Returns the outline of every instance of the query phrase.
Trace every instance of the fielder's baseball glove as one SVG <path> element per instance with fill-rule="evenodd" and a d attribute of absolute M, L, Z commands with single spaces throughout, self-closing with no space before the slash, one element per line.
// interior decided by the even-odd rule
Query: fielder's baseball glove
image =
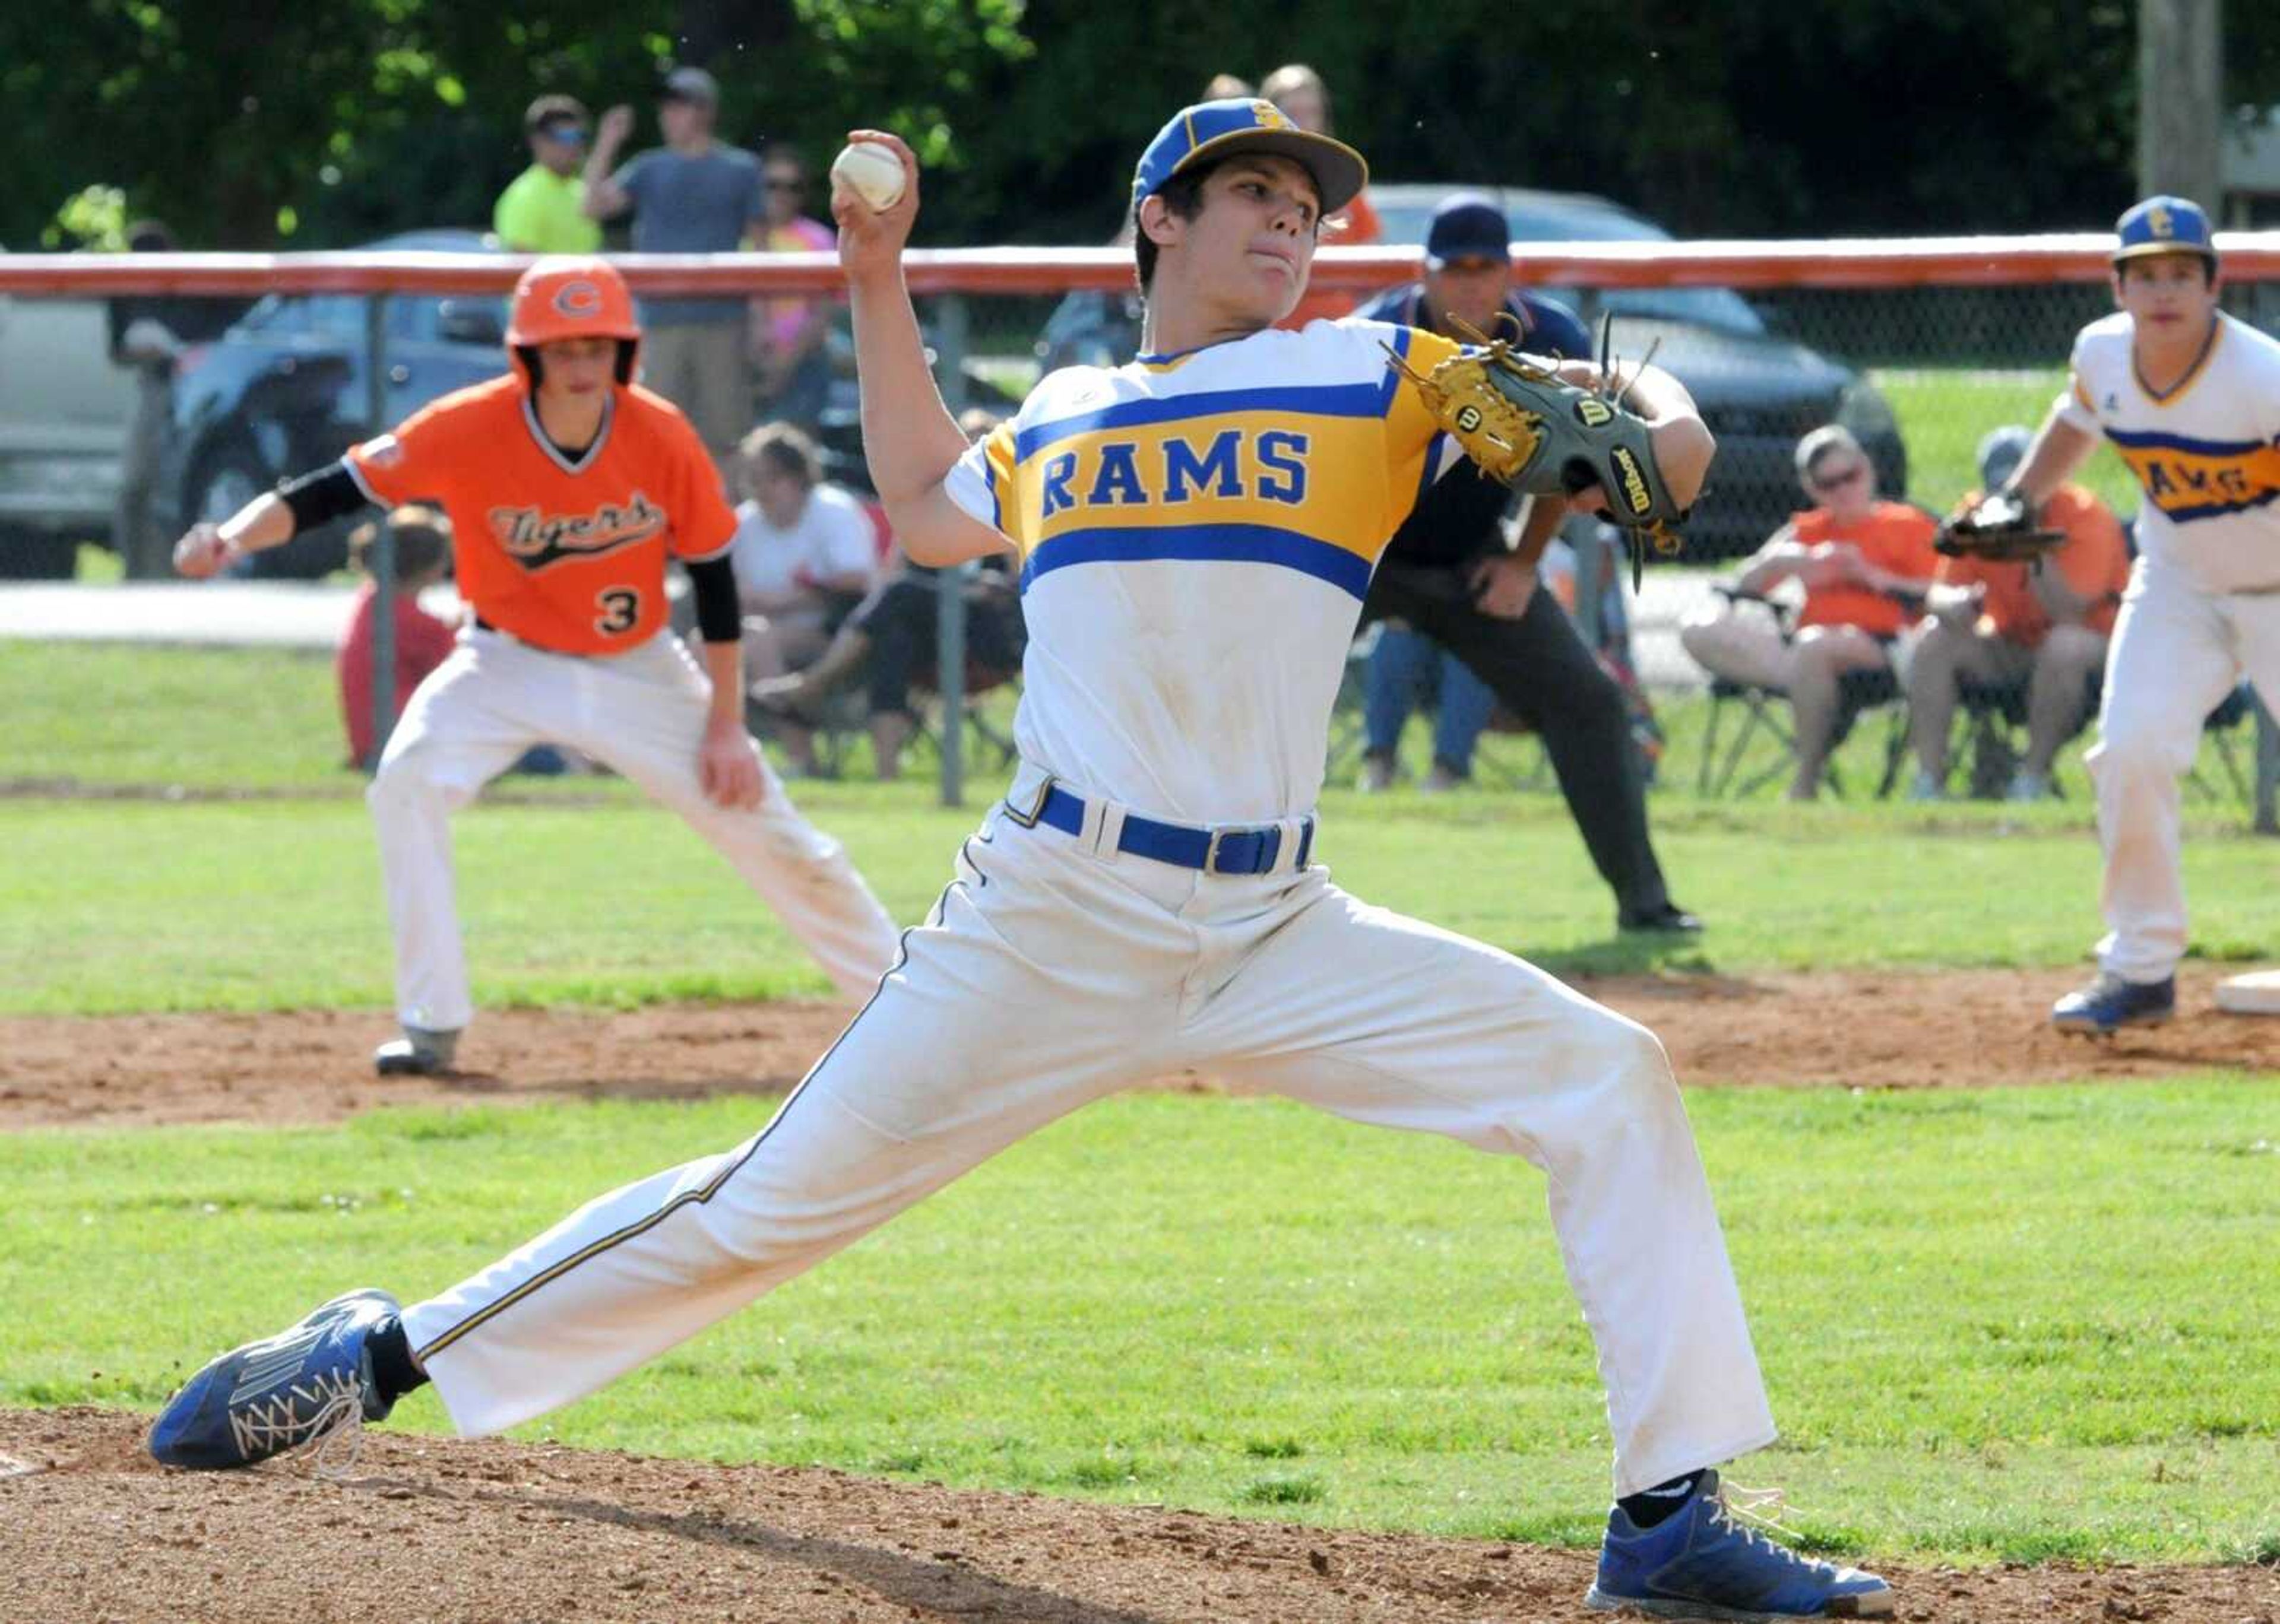
<path fill-rule="evenodd" d="M 1960 511 L 1941 524 L 1935 539 L 1935 550 L 1944 556 L 1972 558 L 1991 562 L 2039 562 L 2066 539 L 2064 531 L 2037 527 L 2034 510 L 2022 496 L 2000 491 Z"/>
<path fill-rule="evenodd" d="M 1601 324 L 1600 388 L 1592 389 L 1568 383 L 1504 337 L 1492 338 L 1458 322 L 1472 346 L 1421 373 L 1390 349 L 1395 365 L 1414 383 L 1429 409 L 1483 471 L 1527 494 L 1569 496 L 1597 484 L 1613 504 L 1599 516 L 1627 532 L 1632 542 L 1635 587 L 1639 579 L 1647 543 L 1665 556 L 1675 556 L 1683 542 L 1678 527 L 1686 517 L 1662 478 L 1646 422 L 1621 406 L 1620 369 L 1608 354 L 1610 324 Z"/>

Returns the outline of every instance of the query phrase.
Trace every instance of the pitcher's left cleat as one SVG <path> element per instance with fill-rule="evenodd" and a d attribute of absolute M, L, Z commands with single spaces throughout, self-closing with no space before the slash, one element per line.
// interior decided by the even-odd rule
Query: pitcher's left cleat
<path fill-rule="evenodd" d="M 1718 1474 L 1706 1474 L 1687 1505 L 1652 1528 L 1640 1530 L 1619 1506 L 1612 1511 L 1595 1582 L 1586 1596 L 1587 1607 L 1606 1611 L 1624 1609 L 1660 1617 L 1767 1624 L 1799 1618 L 1881 1618 L 1894 1612 L 1894 1594 L 1883 1579 L 1862 1571 L 1814 1560 L 1783 1547 L 1737 1519 L 1721 1494 Z"/>
<path fill-rule="evenodd" d="M 220 1356 L 197 1373 L 169 1402 L 149 1435 L 150 1453 L 163 1466 L 208 1470 L 242 1467 L 312 1443 L 353 1420 L 379 1420 L 392 1408 L 377 1392 L 365 1344 L 369 1335 L 399 1312 L 398 1302 L 382 1290 L 366 1289 L 331 1300 L 283 1332 Z"/>

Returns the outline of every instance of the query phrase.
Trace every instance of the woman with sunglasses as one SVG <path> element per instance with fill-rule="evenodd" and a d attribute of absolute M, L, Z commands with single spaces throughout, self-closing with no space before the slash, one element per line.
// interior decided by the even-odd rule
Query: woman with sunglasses
<path fill-rule="evenodd" d="M 1930 516 L 1906 503 L 1879 499 L 1873 464 L 1850 431 L 1832 423 L 1805 435 L 1795 456 L 1800 482 L 1815 505 L 1793 516 L 1754 554 L 1714 609 L 1699 614 L 1682 628 L 1683 646 L 1714 677 L 1787 693 L 1794 712 L 1795 767 L 1789 798 L 1807 801 L 1816 795 L 1843 709 L 1843 681 L 1860 673 L 1893 673 L 1891 649 L 1903 629 L 1917 618 L 1939 560 L 1932 547 L 1937 525 Z M 1793 578 L 1806 591 L 1792 635 L 1786 636 L 1772 618 L 1740 608 Z"/>
<path fill-rule="evenodd" d="M 826 342 L 836 302 L 819 296 L 790 296 L 753 301 L 751 342 L 758 378 L 757 415 L 761 421 L 785 421 L 813 433 L 820 421 L 832 376 Z M 835 249 L 837 236 L 832 227 L 803 212 L 808 192 L 807 171 L 800 152 L 783 142 L 771 142 L 763 158 L 764 217 L 759 246 L 770 252 L 828 252 Z"/>

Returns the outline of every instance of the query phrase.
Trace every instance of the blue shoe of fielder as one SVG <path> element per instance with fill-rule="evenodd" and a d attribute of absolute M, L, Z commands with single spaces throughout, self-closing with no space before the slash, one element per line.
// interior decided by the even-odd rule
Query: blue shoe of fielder
<path fill-rule="evenodd" d="M 1721 1493 L 1717 1473 L 1708 1472 L 1683 1506 L 1652 1528 L 1639 1529 L 1619 1505 L 1612 1511 L 1594 1583 L 1585 1597 L 1589 1608 L 1609 1611 L 1622 1609 L 1674 1619 L 1748 1621 L 1761 1624 L 1799 1618 L 1877 1618 L 1893 1613 L 1894 1594 L 1883 1579 L 1862 1571 L 1810 1559 L 1777 1543 L 1736 1517 Z"/>
<path fill-rule="evenodd" d="M 352 1420 L 381 1420 L 392 1406 L 377 1393 L 365 1343 L 371 1333 L 400 1312 L 397 1300 L 383 1291 L 367 1289 L 335 1297 L 281 1333 L 221 1355 L 204 1366 L 172 1398 L 151 1429 L 147 1446 L 161 1465 L 205 1470 L 243 1467 L 317 1441 Z"/>
<path fill-rule="evenodd" d="M 2103 971 L 2091 985 L 2058 999 L 2051 1013 L 2052 1024 L 2060 1030 L 2093 1035 L 2107 1035 L 2126 1026 L 2156 1026 L 2166 1023 L 2174 1015 L 2176 1002 L 2174 976 L 2154 982 L 2133 982 Z"/>

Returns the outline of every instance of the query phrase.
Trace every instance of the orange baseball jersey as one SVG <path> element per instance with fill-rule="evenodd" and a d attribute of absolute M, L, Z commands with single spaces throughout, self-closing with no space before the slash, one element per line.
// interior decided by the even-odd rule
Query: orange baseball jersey
<path fill-rule="evenodd" d="M 2116 604 L 2129 580 L 2130 566 L 2126 540 L 2118 520 L 2098 496 L 2081 486 L 2068 484 L 2055 492 L 2041 510 L 2040 523 L 2065 533 L 2067 540 L 2053 550 L 2049 560 L 2075 594 L 2095 600 L 2084 620 L 2090 629 L 2110 635 L 2116 618 Z M 2038 647 L 2048 635 L 2052 622 L 2033 589 L 2027 563 L 2005 563 L 1960 557 L 1942 559 L 1938 580 L 1960 586 L 1984 581 L 1987 589 L 1980 617 L 1980 629 L 2030 648 Z M 1981 494 L 1974 491 L 1962 504 L 1975 504 Z"/>
<path fill-rule="evenodd" d="M 1937 527 L 1932 519 L 1904 503 L 1880 500 L 1857 526 L 1839 527 L 1825 507 L 1795 514 L 1793 520 L 1795 539 L 1808 545 L 1837 541 L 1853 543 L 1870 564 L 1891 574 L 1926 581 L 1933 577 L 1940 558 L 1932 547 Z M 1889 595 L 1854 586 L 1808 589 L 1798 625 L 1852 625 L 1878 636 L 1894 636 L 1917 615 Z"/>
<path fill-rule="evenodd" d="M 713 464 L 696 431 L 669 402 L 637 386 L 613 389 L 596 444 L 574 463 L 545 437 L 522 377 L 511 373 L 437 399 L 389 433 L 351 450 L 346 465 L 368 497 L 389 506 L 424 497 L 442 504 L 451 520 L 458 589 L 484 623 L 535 646 L 572 655 L 608 655 L 640 645 L 666 624 L 666 559 L 703 560 L 726 553 L 736 527 Z"/>

